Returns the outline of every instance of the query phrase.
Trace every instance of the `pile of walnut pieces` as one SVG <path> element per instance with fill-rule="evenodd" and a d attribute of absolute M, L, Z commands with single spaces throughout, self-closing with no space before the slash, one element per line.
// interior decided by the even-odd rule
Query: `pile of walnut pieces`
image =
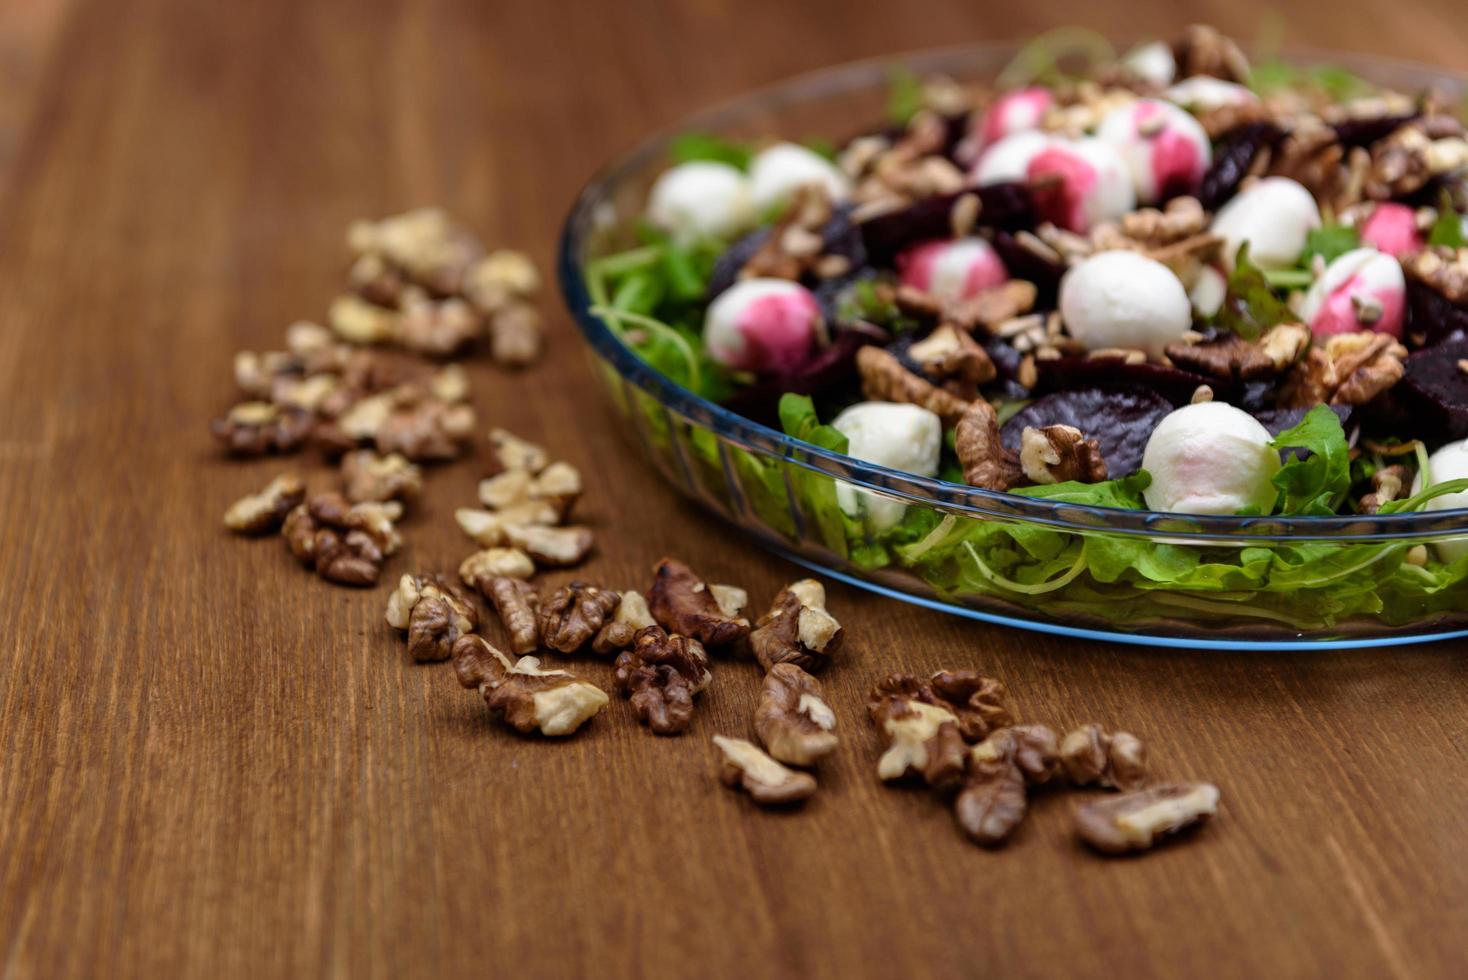
<path fill-rule="evenodd" d="M 1096 724 L 1083 725 L 1061 738 L 1043 724 L 1017 724 L 1006 704 L 1003 684 L 973 671 L 940 671 L 925 679 L 909 674 L 892 674 L 871 689 L 867 713 L 889 742 L 876 767 L 882 781 L 919 780 L 951 803 L 959 826 L 971 840 L 989 848 L 1005 844 L 1026 815 L 1031 792 L 1045 785 L 1097 786 L 1120 791 L 1116 796 L 1082 805 L 1075 813 L 1076 835 L 1091 847 L 1108 854 L 1148 849 L 1162 838 L 1206 819 L 1217 810 L 1218 789 L 1207 783 L 1150 785 L 1144 744 L 1126 731 L 1108 732 Z"/>
<path fill-rule="evenodd" d="M 243 457 L 293 453 L 312 446 L 339 466 L 341 491 L 308 495 L 301 477 L 286 473 L 229 507 L 224 524 L 238 533 L 256 535 L 280 529 L 293 555 L 331 582 L 359 587 L 377 583 L 383 563 L 401 544 L 394 524 L 423 491 L 424 465 L 456 460 L 469 451 L 476 425 L 465 368 L 447 359 L 465 355 L 486 338 L 490 357 L 500 366 L 519 367 L 535 361 L 541 348 L 539 314 L 530 302 L 539 289 L 539 276 L 527 256 L 513 251 L 489 251 L 440 210 L 427 207 L 376 222 L 356 221 L 347 233 L 353 261 L 347 278 L 348 292 L 331 304 L 327 327 L 303 321 L 288 327 L 283 350 L 236 354 L 234 377 L 243 399 L 211 423 L 211 430 L 229 455 Z M 552 557 L 572 553 L 585 536 L 531 530 L 515 546 Z M 549 508 L 580 493 L 579 474 L 566 466 L 537 476 L 536 493 L 550 492 Z M 558 523 L 522 509 L 517 524 L 529 528 Z"/>

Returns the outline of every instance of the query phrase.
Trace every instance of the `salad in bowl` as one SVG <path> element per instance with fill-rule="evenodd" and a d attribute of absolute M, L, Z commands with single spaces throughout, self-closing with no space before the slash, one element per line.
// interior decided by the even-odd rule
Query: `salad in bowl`
<path fill-rule="evenodd" d="M 616 403 L 648 456 L 683 489 L 787 555 L 862 584 L 988 619 L 1066 632 L 1193 645 L 1375 644 L 1463 633 L 1468 627 L 1468 136 L 1458 116 L 1459 80 L 1408 66 L 1248 60 L 1236 44 L 1205 26 L 1116 55 L 1104 40 L 1070 30 L 1003 53 L 992 47 L 949 50 L 909 61 L 922 72 L 868 64 L 818 74 L 744 100 L 651 143 L 592 183 L 574 209 L 563 246 L 563 288 Z M 881 96 L 886 117 L 852 122 Z"/>

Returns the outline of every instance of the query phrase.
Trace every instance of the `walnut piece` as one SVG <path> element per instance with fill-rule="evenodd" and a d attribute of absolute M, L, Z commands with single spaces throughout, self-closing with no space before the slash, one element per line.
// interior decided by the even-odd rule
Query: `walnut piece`
<path fill-rule="evenodd" d="M 535 473 L 520 468 L 507 469 L 499 474 L 481 481 L 479 488 L 479 499 L 485 506 L 495 510 L 502 510 L 530 503 L 536 503 L 554 507 L 559 519 L 567 516 L 584 488 L 579 470 L 563 461 L 547 464 Z"/>
<path fill-rule="evenodd" d="M 472 345 L 483 334 L 483 321 L 475 309 L 468 303 L 456 297 L 440 300 L 433 299 L 418 289 L 404 290 L 401 300 L 401 312 L 397 324 L 397 339 L 404 348 L 426 356 L 443 358 L 454 356 Z"/>
<path fill-rule="evenodd" d="M 925 376 L 965 402 L 970 402 L 979 395 L 979 386 L 994 379 L 997 371 L 989 355 L 968 332 L 952 324 L 938 325 L 927 337 L 908 348 L 908 357 L 920 366 Z"/>
<path fill-rule="evenodd" d="M 1243 84 L 1248 82 L 1250 71 L 1248 62 L 1237 44 L 1214 28 L 1206 25 L 1189 25 L 1172 47 L 1177 69 L 1177 78 L 1183 79 L 1196 75 L 1210 75 L 1225 80 Z"/>
<path fill-rule="evenodd" d="M 423 488 L 422 470 L 405 457 L 397 453 L 381 456 L 370 450 L 361 450 L 345 454 L 341 462 L 341 472 L 347 498 L 353 502 L 399 500 L 406 503 L 417 499 Z"/>
<path fill-rule="evenodd" d="M 537 309 L 527 303 L 517 303 L 509 305 L 493 315 L 490 321 L 490 338 L 491 356 L 495 363 L 505 367 L 524 367 L 538 360 L 543 346 L 541 316 Z"/>
<path fill-rule="evenodd" d="M 496 547 L 477 552 L 464 559 L 458 569 L 461 581 L 484 594 L 490 580 L 497 577 L 528 579 L 535 573 L 535 566 L 529 555 L 519 549 Z"/>
<path fill-rule="evenodd" d="M 722 754 L 720 778 L 725 785 L 746 791 L 755 803 L 764 806 L 778 806 L 801 802 L 813 795 L 817 787 L 815 779 L 809 774 L 787 768 L 749 741 L 716 735 L 711 739 Z"/>
<path fill-rule="evenodd" d="M 1169 345 L 1165 352 L 1175 366 L 1212 377 L 1233 381 L 1250 380 L 1278 375 L 1290 369 L 1305 353 L 1311 339 L 1310 330 L 1302 324 L 1291 323 L 1274 326 L 1256 341 L 1248 341 L 1233 334 L 1206 343 Z"/>
<path fill-rule="evenodd" d="M 992 406 L 983 399 L 977 399 L 967 409 L 957 422 L 955 433 L 955 452 L 963 468 L 965 481 L 970 485 L 990 490 L 1005 491 L 1021 483 L 1024 475 L 1016 455 L 1003 446 L 997 416 Z"/>
<path fill-rule="evenodd" d="M 1061 763 L 1068 778 L 1078 786 L 1098 784 L 1104 787 L 1131 790 L 1139 788 L 1147 781 L 1145 745 L 1132 734 L 1125 732 L 1108 733 L 1099 725 L 1092 723 L 1073 730 L 1061 741 L 1059 751 Z"/>
<path fill-rule="evenodd" d="M 228 413 L 211 421 L 210 431 L 224 446 L 229 453 L 236 456 L 257 456 L 272 453 L 290 453 L 298 450 L 310 434 L 314 423 L 312 412 L 300 408 L 255 401 L 237 404 Z"/>
<path fill-rule="evenodd" d="M 277 530 L 290 512 L 303 502 L 306 490 L 304 482 L 298 475 L 289 473 L 276 476 L 267 486 L 257 493 L 246 495 L 232 504 L 224 514 L 224 526 L 237 533 L 251 535 Z"/>
<path fill-rule="evenodd" d="M 1306 408 L 1323 403 L 1334 405 L 1363 405 L 1393 386 L 1404 374 L 1405 347 L 1389 334 L 1362 331 L 1332 335 L 1324 343 L 1311 346 L 1303 360 L 1297 364 L 1285 380 L 1280 393 L 1280 405 L 1287 408 Z"/>
<path fill-rule="evenodd" d="M 460 457 L 476 425 L 473 407 L 463 403 L 447 404 L 424 393 L 419 397 L 399 398 L 396 407 L 382 419 L 373 434 L 378 451 L 383 454 L 399 453 L 414 461 L 448 461 Z"/>
<path fill-rule="evenodd" d="M 1468 247 L 1454 249 L 1440 246 L 1425 249 L 1402 257 L 1403 268 L 1409 277 L 1430 287 L 1452 303 L 1462 306 L 1468 305 Z"/>
<path fill-rule="evenodd" d="M 820 670 L 838 651 L 844 638 L 844 628 L 826 609 L 825 587 L 815 579 L 805 579 L 790 584 L 776 597 L 770 611 L 763 616 L 749 636 L 750 647 L 761 666 L 768 671 L 778 664 L 789 663 L 810 671 Z"/>
<path fill-rule="evenodd" d="M 647 627 L 656 625 L 644 597 L 637 591 L 627 591 L 622 594 L 612 618 L 606 622 L 593 641 L 592 650 L 599 655 L 608 656 L 631 645 L 638 631 Z"/>
<path fill-rule="evenodd" d="M 1373 491 L 1360 499 L 1360 509 L 1362 513 L 1377 513 L 1382 505 L 1388 502 L 1402 498 L 1411 485 L 1412 477 L 1410 471 L 1404 466 L 1397 464 L 1384 467 L 1373 474 L 1371 480 Z"/>
<path fill-rule="evenodd" d="M 555 525 L 560 519 L 560 515 L 550 503 L 543 501 L 527 501 L 496 512 L 471 508 L 458 508 L 455 512 L 455 519 L 465 534 L 483 547 L 501 546 L 509 542 L 508 527 L 515 525 Z"/>
<path fill-rule="evenodd" d="M 871 400 L 914 404 L 934 412 L 947 424 L 953 424 L 969 407 L 969 401 L 933 384 L 905 367 L 895 354 L 876 346 L 864 346 L 857 352 L 856 359 L 864 396 Z"/>
<path fill-rule="evenodd" d="M 473 262 L 465 274 L 461 290 L 465 297 L 482 313 L 493 316 L 515 301 L 533 297 L 541 288 L 540 274 L 527 254 L 511 250 L 496 250 Z"/>
<path fill-rule="evenodd" d="M 1203 821 L 1216 812 L 1220 794 L 1216 786 L 1206 783 L 1180 783 L 1135 790 L 1086 803 L 1075 812 L 1075 828 L 1080 839 L 1103 854 L 1118 854 L 1149 849 L 1161 839 Z"/>
<path fill-rule="evenodd" d="M 477 624 L 477 614 L 471 602 L 449 583 L 439 576 L 402 575 L 397 588 L 389 598 L 385 618 L 392 627 L 408 632 L 408 653 L 417 662 L 441 661 L 449 658 L 454 645 L 461 636 L 471 633 Z"/>
<path fill-rule="evenodd" d="M 399 338 L 399 314 L 394 310 L 374 303 L 354 294 L 343 294 L 334 300 L 328 310 L 327 321 L 331 329 L 341 340 L 354 345 L 379 345 L 392 343 Z"/>
<path fill-rule="evenodd" d="M 895 781 L 914 774 L 921 775 L 928 784 L 936 788 L 949 788 L 963 775 L 965 764 L 965 750 L 956 715 L 947 707 L 910 699 L 892 699 L 885 702 L 879 711 L 872 711 L 872 716 L 889 740 L 888 747 L 878 761 L 877 772 L 882 781 Z"/>
<path fill-rule="evenodd" d="M 535 589 L 524 580 L 505 576 L 497 576 L 483 580 L 482 591 L 493 605 L 510 639 L 510 651 L 521 656 L 535 651 L 540 645 L 539 598 Z"/>
<path fill-rule="evenodd" d="M 882 715 L 896 703 L 911 701 L 941 707 L 954 716 L 964 741 L 977 742 L 994 730 L 1012 724 L 1012 717 L 1003 702 L 1005 690 L 1001 682 L 972 670 L 950 671 L 938 671 L 925 680 L 906 674 L 891 674 L 873 688 L 868 698 L 868 710 L 874 720 L 880 721 Z"/>
<path fill-rule="evenodd" d="M 648 594 L 649 609 L 656 622 L 669 632 L 693 638 L 706 647 L 727 647 L 748 635 L 751 627 L 747 620 L 737 615 L 730 615 L 721 607 L 713 589 L 706 585 L 688 566 L 673 558 L 665 557 L 656 565 L 654 583 Z"/>
<path fill-rule="evenodd" d="M 661 627 L 651 626 L 637 632 L 632 649 L 620 653 L 614 663 L 614 678 L 616 689 L 628 698 L 637 717 L 657 735 L 676 735 L 686 731 L 691 723 L 694 696 L 704 690 L 712 680 L 708 656 L 700 642 L 690 637 L 665 632 Z"/>
<path fill-rule="evenodd" d="M 1102 456 L 1097 440 L 1085 438 L 1079 429 L 1066 425 L 1057 424 L 1039 428 L 1026 426 L 1021 433 L 1020 464 L 1025 477 L 1037 484 L 1053 484 L 1070 481 L 1093 483 L 1105 481 L 1108 475 L 1106 462 Z"/>
<path fill-rule="evenodd" d="M 511 524 L 504 527 L 505 538 L 509 544 L 529 555 L 538 565 L 552 567 L 570 567 L 578 564 L 586 558 L 594 546 L 594 536 L 590 529 L 582 526 L 549 527 L 542 525 L 523 525 Z"/>
<path fill-rule="evenodd" d="M 288 515 L 280 531 L 290 550 L 302 563 L 326 579 L 340 584 L 362 586 L 376 584 L 385 558 L 396 552 L 402 543 L 393 523 L 403 514 L 398 502 L 351 504 L 339 493 L 320 493 L 309 498 Z"/>
<path fill-rule="evenodd" d="M 522 657 L 512 664 L 509 658 L 481 637 L 471 634 L 460 638 L 453 650 L 456 677 L 463 687 L 479 690 L 491 711 L 502 714 L 505 724 L 523 733 L 538 731 L 549 738 L 572 734 L 610 702 L 607 694 L 597 686 L 562 670 L 543 670 L 538 658 L 531 656 Z"/>
<path fill-rule="evenodd" d="M 970 751 L 963 787 L 955 799 L 955 817 L 967 835 L 982 846 L 997 846 L 1005 842 L 1023 819 L 1027 811 L 1027 786 L 1048 783 L 1060 766 L 1056 735 L 1047 725 L 1027 725 L 996 729 Z"/>
<path fill-rule="evenodd" d="M 542 601 L 538 616 L 540 640 L 547 648 L 566 654 L 574 653 L 587 646 L 603 627 L 620 602 L 620 596 L 617 592 L 579 581 L 573 581 L 554 592 Z"/>
<path fill-rule="evenodd" d="M 438 296 L 451 296 L 463 289 L 469 269 L 484 255 L 484 249 L 469 231 L 456 223 L 442 209 L 427 207 L 412 210 L 376 221 L 362 220 L 353 222 L 347 231 L 347 244 L 355 257 L 376 256 L 401 276 Z"/>
<path fill-rule="evenodd" d="M 754 731 L 771 756 L 782 762 L 807 768 L 837 748 L 836 719 L 815 678 L 792 662 L 773 664 L 764 680 L 760 699 L 754 715 Z"/>
<path fill-rule="evenodd" d="M 549 465 L 550 459 L 547 452 L 538 445 L 523 439 L 501 428 L 494 428 L 487 434 L 495 457 L 503 470 L 523 470 L 535 476 Z"/>

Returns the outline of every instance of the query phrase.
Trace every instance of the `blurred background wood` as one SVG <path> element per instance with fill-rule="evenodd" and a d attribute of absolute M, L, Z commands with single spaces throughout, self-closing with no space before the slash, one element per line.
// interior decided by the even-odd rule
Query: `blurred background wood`
<path fill-rule="evenodd" d="M 518 738 L 496 726 L 443 666 L 413 666 L 381 618 L 385 591 L 347 592 L 302 573 L 276 541 L 232 541 L 218 523 L 224 505 L 289 464 L 221 461 L 205 432 L 208 418 L 227 404 L 231 353 L 274 345 L 290 320 L 321 315 L 341 280 L 346 222 L 437 201 L 466 218 L 490 244 L 529 248 L 547 271 L 559 222 L 578 185 L 607 157 L 698 106 L 807 68 L 893 51 L 1084 23 L 1122 35 L 1162 35 L 1201 19 L 1250 40 L 1272 16 L 1288 41 L 1462 65 L 1468 54 L 1459 5 L 1442 0 L 1290 4 L 1096 0 L 1027 4 L 623 0 L 618 3 L 191 3 L 186 0 L 16 0 L 0 8 L 0 625 L 0 976 L 600 975 L 1461 976 L 1468 912 L 1468 734 L 1462 644 L 1378 652 L 1254 655 L 1101 646 L 961 622 L 839 587 L 830 602 L 850 630 L 849 659 L 826 678 L 846 739 L 803 814 L 763 814 L 715 783 L 711 733 L 745 734 L 758 681 L 752 668 L 725 664 L 686 738 L 654 739 L 619 700 L 582 735 L 563 744 Z M 1079 849 L 1068 832 L 1075 796 L 1045 795 L 1009 849 L 987 854 L 961 841 L 948 812 L 923 793 L 880 788 L 862 694 L 888 670 L 976 666 L 1006 679 L 1026 719 L 1125 726 L 1150 741 L 1161 774 L 1214 779 L 1225 793 L 1222 816 L 1194 840 L 1138 860 L 1103 861 Z M 744 583 L 762 604 L 795 572 L 689 506 L 633 460 L 593 392 L 569 324 L 549 294 L 552 359 L 520 377 L 473 368 L 482 417 L 544 441 L 593 476 L 586 512 L 603 545 L 584 575 L 615 585 L 641 584 L 660 553 L 680 553 L 714 580 Z M 389 572 L 454 565 L 467 550 L 449 515 L 473 497 L 473 465 L 438 472 Z M 605 684 L 604 665 L 578 667 Z"/>

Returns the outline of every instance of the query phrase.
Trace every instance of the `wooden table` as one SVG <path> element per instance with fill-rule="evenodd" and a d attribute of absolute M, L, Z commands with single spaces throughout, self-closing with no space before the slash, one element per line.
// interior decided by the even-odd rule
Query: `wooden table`
<path fill-rule="evenodd" d="M 1200 18 L 1250 37 L 1267 3 L 1074 2 L 1044 5 L 673 2 L 598 4 L 189 3 L 185 0 L 15 0 L 0 22 L 7 79 L 0 249 L 0 976 L 602 975 L 1009 976 L 1461 976 L 1468 933 L 1468 679 L 1458 643 L 1379 652 L 1273 655 L 1151 650 L 1078 642 L 959 621 L 840 587 L 830 601 L 849 629 L 851 656 L 825 679 L 847 738 L 803 813 L 761 813 L 714 781 L 711 733 L 745 734 L 759 679 L 749 665 L 723 664 L 686 738 L 654 739 L 618 700 L 580 736 L 560 743 L 514 737 L 441 666 L 414 666 L 381 618 L 386 589 L 335 589 L 301 571 L 277 541 L 239 542 L 219 526 L 223 506 L 283 467 L 221 460 L 205 422 L 229 402 L 231 353 L 274 345 L 290 320 L 320 316 L 341 281 L 347 221 L 438 201 L 466 217 L 490 243 L 526 247 L 548 268 L 558 224 L 577 186 L 603 159 L 702 104 L 806 68 L 896 49 L 1028 33 L 1069 19 L 1159 34 Z M 1220 818 L 1192 841 L 1134 861 L 1101 860 L 1075 845 L 1068 826 L 1075 795 L 1045 795 L 1009 849 L 988 854 L 962 841 L 947 810 L 926 793 L 882 788 L 872 773 L 878 742 L 861 712 L 865 689 L 888 670 L 978 667 L 1006 679 L 1025 717 L 1061 726 L 1092 720 L 1142 733 L 1163 775 L 1214 779 L 1225 793 Z M 592 477 L 585 510 L 603 545 L 585 574 L 612 585 L 642 584 L 658 555 L 680 554 L 713 579 L 745 584 L 762 604 L 796 572 L 685 503 L 633 458 L 594 393 L 569 322 L 548 295 L 553 357 L 520 377 L 473 368 L 482 417 L 544 441 Z M 1387 6 L 1356 1 L 1293 5 L 1283 25 L 1292 40 L 1461 64 L 1468 53 L 1455 3 L 1412 0 Z M 452 567 L 467 551 L 450 512 L 473 499 L 473 466 L 437 472 L 391 571 Z"/>

